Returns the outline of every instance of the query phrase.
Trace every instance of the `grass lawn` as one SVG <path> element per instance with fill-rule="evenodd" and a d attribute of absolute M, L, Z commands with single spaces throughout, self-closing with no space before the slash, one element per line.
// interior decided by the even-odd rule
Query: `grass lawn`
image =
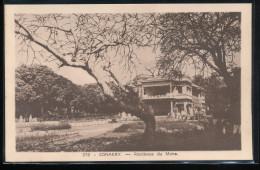
<path fill-rule="evenodd" d="M 129 124 L 125 124 L 120 127 L 114 131 L 110 133 L 94 138 L 81 140 L 73 144 L 67 151 L 143 151 L 147 150 L 154 151 L 161 151 L 165 150 L 169 151 L 183 151 L 187 150 L 191 151 L 216 150 L 241 150 L 241 142 L 240 135 L 232 135 L 234 134 L 224 135 L 216 132 L 216 128 L 212 127 L 206 127 L 205 130 L 197 130 L 196 123 L 178 122 L 166 121 L 157 121 L 157 129 L 154 143 L 152 147 L 147 147 L 143 144 L 141 129 L 143 132 L 144 124 L 141 122 L 137 122 Z"/>
<path fill-rule="evenodd" d="M 142 135 L 144 130 L 145 124 L 140 121 L 133 122 L 122 125 L 113 131 L 104 134 L 99 136 L 86 139 L 82 139 L 78 141 L 64 145 L 56 145 L 50 142 L 44 143 L 44 140 L 41 140 L 41 145 L 44 145 L 44 147 L 31 148 L 31 151 L 50 152 L 56 152 L 60 151 L 71 152 L 100 151 L 143 151 L 147 150 L 154 151 L 161 151 L 165 150 L 170 151 L 183 151 L 187 150 L 191 151 L 210 150 L 241 150 L 241 142 L 240 135 L 232 135 L 234 134 L 225 135 L 218 133 L 215 127 L 209 126 L 204 122 L 195 122 L 177 121 L 173 121 L 169 119 L 164 119 L 162 120 L 157 120 L 156 134 L 154 143 L 152 147 L 148 147 L 143 144 Z M 200 125 L 204 125 L 205 129 L 201 131 Z M 27 151 L 21 148 L 20 147 L 19 151 Z M 38 143 L 36 142 L 31 139 L 31 143 Z M 35 140 L 39 140 L 36 137 Z M 19 140 L 18 145 L 19 147 Z"/>

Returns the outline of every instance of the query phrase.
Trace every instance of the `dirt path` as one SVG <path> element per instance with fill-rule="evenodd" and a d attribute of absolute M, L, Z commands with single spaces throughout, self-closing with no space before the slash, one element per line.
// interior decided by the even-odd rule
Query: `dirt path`
<path fill-rule="evenodd" d="M 73 128 L 73 132 L 69 134 L 56 139 L 51 141 L 52 142 L 55 144 L 59 144 L 60 145 L 65 146 L 72 143 L 76 142 L 83 139 L 87 139 L 93 137 L 94 137 L 105 134 L 106 133 L 112 131 L 123 124 L 124 123 L 113 123 L 115 124 L 110 124 L 96 125 L 83 127 L 77 128 Z"/>
<path fill-rule="evenodd" d="M 112 131 L 123 124 L 124 123 L 116 123 L 112 124 L 106 124 L 102 125 L 90 126 L 81 130 L 78 131 L 80 136 L 87 138 L 93 137 L 101 135 L 110 131 Z"/>

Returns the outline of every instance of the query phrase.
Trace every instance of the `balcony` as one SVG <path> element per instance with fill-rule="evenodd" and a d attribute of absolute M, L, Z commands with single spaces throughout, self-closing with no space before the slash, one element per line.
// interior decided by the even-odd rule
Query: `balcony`
<path fill-rule="evenodd" d="M 192 96 L 185 94 L 179 94 L 169 93 L 165 93 L 167 94 L 157 95 L 144 95 L 140 98 L 144 100 L 153 99 L 190 99 L 191 101 L 192 97 Z"/>
<path fill-rule="evenodd" d="M 169 93 L 162 95 L 144 95 L 143 94 L 142 99 L 159 99 L 168 98 L 172 98 L 173 96 L 173 94 Z"/>
<path fill-rule="evenodd" d="M 195 103 L 205 103 L 205 97 L 202 97 L 192 96 L 192 101 Z"/>

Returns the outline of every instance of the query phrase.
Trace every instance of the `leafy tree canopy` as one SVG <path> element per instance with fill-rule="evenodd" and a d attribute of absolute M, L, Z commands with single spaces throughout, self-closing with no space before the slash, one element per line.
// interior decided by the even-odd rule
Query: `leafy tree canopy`
<path fill-rule="evenodd" d="M 88 84 L 83 86 L 79 86 L 75 84 L 69 80 L 55 73 L 49 68 L 45 66 L 41 65 L 34 65 L 30 66 L 22 65 L 16 69 L 16 107 L 17 116 L 18 118 L 21 114 L 28 117 L 30 113 L 35 117 L 47 116 L 48 112 L 59 112 L 56 114 L 64 114 L 64 111 L 60 110 L 65 107 L 69 113 L 72 108 L 78 112 L 95 113 L 101 113 L 106 111 L 115 112 L 115 106 L 106 98 L 102 92 L 100 87 L 96 84 Z"/>

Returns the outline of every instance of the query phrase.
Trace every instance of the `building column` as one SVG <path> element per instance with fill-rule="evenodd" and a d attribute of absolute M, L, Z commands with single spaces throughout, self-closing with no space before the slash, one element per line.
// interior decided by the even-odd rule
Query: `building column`
<path fill-rule="evenodd" d="M 185 94 L 186 94 L 186 85 L 182 85 L 182 93 Z"/>
<path fill-rule="evenodd" d="M 171 113 L 170 111 L 171 115 L 172 117 L 174 113 L 173 112 L 173 101 L 171 101 Z"/>
<path fill-rule="evenodd" d="M 191 110 L 190 108 L 191 113 L 189 114 L 194 115 L 194 106 L 192 102 L 191 105 Z"/>
<path fill-rule="evenodd" d="M 184 110 L 187 114 L 187 108 L 186 105 L 187 107 L 187 102 L 184 102 Z"/>

